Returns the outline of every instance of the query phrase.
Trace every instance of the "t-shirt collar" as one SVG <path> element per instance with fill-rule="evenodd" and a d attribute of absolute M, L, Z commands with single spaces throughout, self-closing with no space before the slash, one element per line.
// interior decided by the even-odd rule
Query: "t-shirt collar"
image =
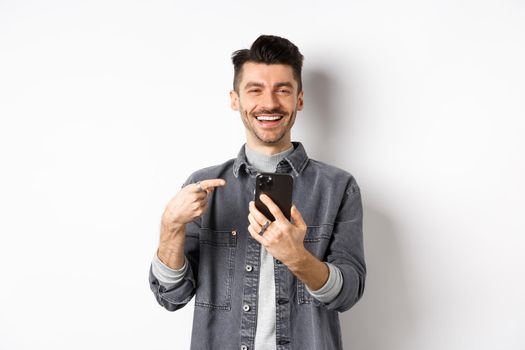
<path fill-rule="evenodd" d="M 287 156 L 278 164 L 276 172 L 288 173 L 292 172 L 296 177 L 300 175 L 308 163 L 308 157 L 304 147 L 301 142 L 292 142 L 294 149 L 292 153 Z M 243 168 L 249 175 L 255 175 L 259 172 L 248 163 L 245 152 L 245 145 L 243 145 L 240 150 L 237 157 L 234 162 L 233 171 L 235 177 L 239 177 L 239 171 Z"/>

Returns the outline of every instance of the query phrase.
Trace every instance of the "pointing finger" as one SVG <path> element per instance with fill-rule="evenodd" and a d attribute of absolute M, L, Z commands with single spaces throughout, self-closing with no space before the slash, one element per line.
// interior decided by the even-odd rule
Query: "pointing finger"
<path fill-rule="evenodd" d="M 212 179 L 204 180 L 200 181 L 200 185 L 203 190 L 208 191 L 214 191 L 212 190 L 216 187 L 221 187 L 226 185 L 226 181 L 224 179 L 220 179 L 218 178 L 216 179 Z"/>

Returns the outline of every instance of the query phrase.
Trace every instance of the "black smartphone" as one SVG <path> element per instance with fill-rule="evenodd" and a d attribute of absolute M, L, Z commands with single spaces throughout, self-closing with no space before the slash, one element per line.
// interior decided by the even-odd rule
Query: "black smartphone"
<path fill-rule="evenodd" d="M 260 194 L 267 194 L 279 208 L 287 219 L 290 220 L 292 201 L 293 183 L 293 179 L 291 175 L 283 173 L 268 173 L 264 172 L 259 174 L 256 176 L 255 199 L 254 199 L 256 208 L 270 220 L 275 222 L 275 217 L 271 213 L 264 203 L 260 199 Z"/>

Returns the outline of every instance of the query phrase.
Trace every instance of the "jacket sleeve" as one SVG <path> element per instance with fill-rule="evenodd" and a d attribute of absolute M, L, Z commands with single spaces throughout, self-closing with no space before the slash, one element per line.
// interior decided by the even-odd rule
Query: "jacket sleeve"
<path fill-rule="evenodd" d="M 364 257 L 363 234 L 362 230 L 363 222 L 363 212 L 360 189 L 352 177 L 347 187 L 334 224 L 334 228 L 327 254 L 326 261 L 338 267 L 342 274 L 343 280 L 343 284 L 340 293 L 330 302 L 325 304 L 326 308 L 341 312 L 348 310 L 360 299 L 364 292 L 366 273 L 366 266 Z"/>
<path fill-rule="evenodd" d="M 189 265 L 186 269 L 183 277 L 177 284 L 168 284 L 160 282 L 153 272 L 151 265 L 149 271 L 149 281 L 150 287 L 155 297 L 159 304 L 169 311 L 174 311 L 179 309 L 186 305 L 191 300 L 195 293 L 197 283 L 199 259 L 199 244 L 200 218 L 186 224 L 186 234 L 184 250 L 186 259 Z M 190 178 L 184 183 L 183 187 L 192 182 Z"/>

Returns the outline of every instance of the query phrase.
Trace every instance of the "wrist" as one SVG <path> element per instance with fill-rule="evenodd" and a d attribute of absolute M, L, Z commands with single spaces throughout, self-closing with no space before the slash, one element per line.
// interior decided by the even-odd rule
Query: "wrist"
<path fill-rule="evenodd" d="M 178 228 L 182 226 L 185 226 L 186 223 L 180 218 L 177 212 L 172 211 L 168 211 L 167 207 L 163 213 L 161 217 L 161 224 L 164 226 L 172 228 Z"/>
<path fill-rule="evenodd" d="M 174 235 L 179 235 L 180 233 L 184 233 L 185 228 L 185 224 L 173 221 L 168 221 L 163 219 L 162 221 L 161 219 L 161 229 L 162 233 L 168 233 Z"/>
<path fill-rule="evenodd" d="M 173 270 L 177 270 L 181 269 L 184 265 L 185 259 L 183 250 L 173 247 L 167 246 L 160 244 L 157 252 L 157 256 L 160 261 L 165 265 Z"/>
<path fill-rule="evenodd" d="M 319 290 L 326 282 L 328 280 L 330 271 L 328 265 L 323 262 L 307 250 L 305 249 L 300 253 L 297 256 L 288 266 L 289 270 L 311 290 L 314 291 Z"/>
<path fill-rule="evenodd" d="M 300 271 L 302 267 L 304 267 L 309 259 L 312 257 L 310 252 L 303 247 L 297 253 L 293 254 L 291 259 L 290 259 L 286 262 L 283 261 L 284 264 L 287 265 L 288 269 L 293 273 Z"/>

